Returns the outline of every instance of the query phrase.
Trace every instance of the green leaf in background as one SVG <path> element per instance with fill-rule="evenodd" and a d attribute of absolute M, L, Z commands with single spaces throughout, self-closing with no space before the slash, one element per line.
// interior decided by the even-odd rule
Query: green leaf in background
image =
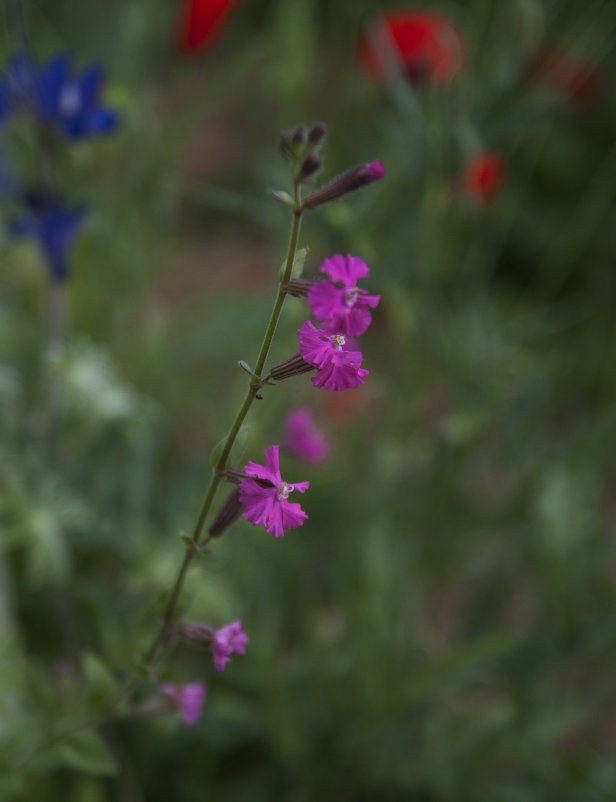
<path fill-rule="evenodd" d="M 66 737 L 59 745 L 57 749 L 58 755 L 65 764 L 79 771 L 89 774 L 103 776 L 114 776 L 117 772 L 117 766 L 108 749 L 98 734 L 92 730 L 86 730 Z"/>
<path fill-rule="evenodd" d="M 101 660 L 91 652 L 88 652 L 83 655 L 82 666 L 87 684 L 87 690 L 93 709 L 101 711 L 104 709 L 114 694 L 116 689 L 116 683 L 111 673 Z"/>

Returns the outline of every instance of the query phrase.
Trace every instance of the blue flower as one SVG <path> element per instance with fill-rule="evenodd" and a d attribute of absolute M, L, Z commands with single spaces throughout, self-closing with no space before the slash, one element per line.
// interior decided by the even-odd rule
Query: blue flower
<path fill-rule="evenodd" d="M 99 104 L 105 78 L 103 68 L 99 65 L 90 65 L 79 75 L 72 74 L 70 54 L 62 53 L 54 56 L 41 68 L 24 51 L 19 51 L 9 59 L 5 74 L 0 76 L 0 126 L 12 111 L 29 106 L 43 123 L 56 127 L 69 139 L 74 140 L 113 131 L 118 124 L 117 113 Z"/>
<path fill-rule="evenodd" d="M 29 237 L 37 240 L 47 263 L 52 277 L 58 281 L 67 278 L 70 251 L 87 214 L 85 207 L 69 207 L 57 196 L 38 190 L 31 190 L 24 193 L 23 200 L 25 210 L 22 215 L 13 219 L 9 225 L 9 232 L 16 237 Z"/>
<path fill-rule="evenodd" d="M 54 57 L 39 71 L 37 99 L 38 111 L 42 121 L 57 125 L 68 138 L 74 140 L 94 135 L 108 133 L 114 130 L 118 122 L 117 113 L 99 104 L 104 81 L 104 71 L 101 65 L 92 65 L 86 68 L 80 76 L 71 74 L 71 60 L 69 54 L 61 54 Z"/>

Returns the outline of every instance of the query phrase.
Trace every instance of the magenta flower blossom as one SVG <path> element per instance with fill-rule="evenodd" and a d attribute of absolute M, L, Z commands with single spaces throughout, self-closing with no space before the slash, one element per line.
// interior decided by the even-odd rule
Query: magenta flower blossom
<path fill-rule="evenodd" d="M 290 484 L 281 478 L 279 466 L 279 445 L 273 445 L 265 451 L 266 463 L 265 467 L 249 461 L 244 470 L 249 477 L 240 482 L 240 499 L 244 507 L 243 517 L 252 524 L 266 527 L 267 532 L 279 537 L 284 535 L 284 530 L 299 527 L 308 517 L 299 504 L 287 501 L 289 494 L 296 490 L 302 493 L 309 487 L 309 482 Z"/>
<path fill-rule="evenodd" d="M 200 717 L 203 704 L 205 700 L 206 692 L 206 686 L 202 683 L 190 683 L 179 686 L 169 683 L 163 683 L 159 689 L 161 694 L 169 698 L 172 702 L 174 707 L 178 709 L 183 720 L 189 726 L 196 724 Z"/>
<path fill-rule="evenodd" d="M 331 280 L 319 281 L 310 288 L 307 299 L 313 314 L 326 331 L 351 336 L 358 336 L 364 333 L 371 322 L 371 314 L 368 307 L 376 307 L 380 300 L 380 296 L 368 295 L 366 291 L 357 287 L 357 280 L 368 275 L 369 269 L 362 259 L 351 256 L 336 255 L 323 262 L 320 271 L 329 276 Z"/>
<path fill-rule="evenodd" d="M 300 354 L 303 359 L 317 368 L 317 372 L 311 383 L 316 387 L 324 387 L 329 391 L 339 391 L 354 388 L 362 384 L 369 371 L 360 367 L 363 358 L 361 352 L 345 350 L 346 338 L 343 334 L 328 334 L 315 328 L 311 321 L 306 321 L 298 331 L 298 337 L 300 345 Z"/>
<path fill-rule="evenodd" d="M 230 624 L 215 631 L 212 638 L 211 647 L 213 661 L 216 671 L 220 672 L 224 670 L 225 664 L 231 660 L 230 654 L 235 653 L 244 655 L 246 646 L 249 641 L 248 637 L 242 629 L 242 624 L 241 620 L 236 620 Z"/>
<path fill-rule="evenodd" d="M 330 447 L 321 431 L 317 428 L 311 411 L 306 408 L 298 408 L 289 413 L 285 420 L 285 448 L 294 455 L 310 464 L 317 464 L 323 461 L 329 455 Z"/>

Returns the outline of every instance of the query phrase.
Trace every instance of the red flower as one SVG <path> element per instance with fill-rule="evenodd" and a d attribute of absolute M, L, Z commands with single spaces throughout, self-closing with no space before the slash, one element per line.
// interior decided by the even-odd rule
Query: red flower
<path fill-rule="evenodd" d="M 460 180 L 460 190 L 481 203 L 489 203 L 494 200 L 502 184 L 504 173 L 504 162 L 500 154 L 492 151 L 485 151 L 476 155 L 468 162 Z"/>
<path fill-rule="evenodd" d="M 552 90 L 560 93 L 574 103 L 585 104 L 595 100 L 600 90 L 601 74 L 597 65 L 583 58 L 575 56 L 563 50 L 553 47 L 545 47 L 536 53 L 527 65 L 526 73 L 530 79 Z"/>
<path fill-rule="evenodd" d="M 221 33 L 230 14 L 238 0 L 182 0 L 182 6 L 179 25 L 179 45 L 181 50 L 188 54 L 197 53 L 209 47 Z"/>
<path fill-rule="evenodd" d="M 390 13 L 377 18 L 360 38 L 359 47 L 359 61 L 371 77 L 381 80 L 388 71 L 388 63 L 393 56 L 398 66 L 411 82 L 427 81 L 439 85 L 446 84 L 463 70 L 465 55 L 465 44 L 461 34 L 450 20 L 435 13 L 419 10 Z"/>

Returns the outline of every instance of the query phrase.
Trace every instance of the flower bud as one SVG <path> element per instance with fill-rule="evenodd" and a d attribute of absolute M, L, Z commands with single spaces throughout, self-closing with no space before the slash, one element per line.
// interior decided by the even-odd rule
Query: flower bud
<path fill-rule="evenodd" d="M 319 170 L 321 168 L 322 160 L 318 153 L 312 152 L 307 155 L 303 160 L 298 171 L 297 180 L 300 182 L 304 182 L 313 178 Z"/>
<path fill-rule="evenodd" d="M 231 483 L 236 484 L 241 484 L 239 483 L 248 476 L 241 470 L 235 468 L 228 468 L 218 474 L 222 479 Z"/>
<path fill-rule="evenodd" d="M 279 147 L 281 152 L 284 157 L 292 161 L 301 158 L 305 148 L 307 139 L 306 128 L 300 124 L 293 128 L 283 132 L 280 139 Z"/>
<path fill-rule="evenodd" d="M 300 298 L 306 297 L 310 289 L 316 282 L 303 279 L 291 279 L 286 286 L 286 292 L 290 295 Z"/>
<path fill-rule="evenodd" d="M 310 129 L 308 136 L 308 141 L 313 148 L 317 148 L 322 145 L 327 135 L 327 129 L 324 123 L 315 123 Z"/>
<path fill-rule="evenodd" d="M 275 381 L 279 381 L 309 372 L 315 368 L 298 354 L 290 359 L 271 368 L 270 375 Z"/>
<path fill-rule="evenodd" d="M 341 197 L 385 176 L 385 171 L 380 161 L 377 161 L 357 166 L 338 176 L 322 187 L 307 195 L 303 203 L 304 208 L 314 208 L 323 204 Z"/>
<path fill-rule="evenodd" d="M 238 485 L 245 479 L 249 478 L 248 474 L 241 470 L 236 468 L 230 468 L 218 473 L 219 477 L 231 483 Z M 262 487 L 269 487 L 273 486 L 270 481 L 253 477 L 250 477 Z"/>
<path fill-rule="evenodd" d="M 298 124 L 295 128 L 291 130 L 290 134 L 291 142 L 295 148 L 299 148 L 304 146 L 306 142 L 306 132 L 305 128 L 302 124 Z"/>
<path fill-rule="evenodd" d="M 234 487 L 224 500 L 216 516 L 208 529 L 210 537 L 217 537 L 223 534 L 237 519 L 243 511 L 243 507 L 240 501 L 240 492 L 238 487 Z"/>
<path fill-rule="evenodd" d="M 177 625 L 177 629 L 178 633 L 182 638 L 190 643 L 201 646 L 209 646 L 214 639 L 216 629 L 212 626 L 204 623 L 195 623 L 179 621 Z"/>

